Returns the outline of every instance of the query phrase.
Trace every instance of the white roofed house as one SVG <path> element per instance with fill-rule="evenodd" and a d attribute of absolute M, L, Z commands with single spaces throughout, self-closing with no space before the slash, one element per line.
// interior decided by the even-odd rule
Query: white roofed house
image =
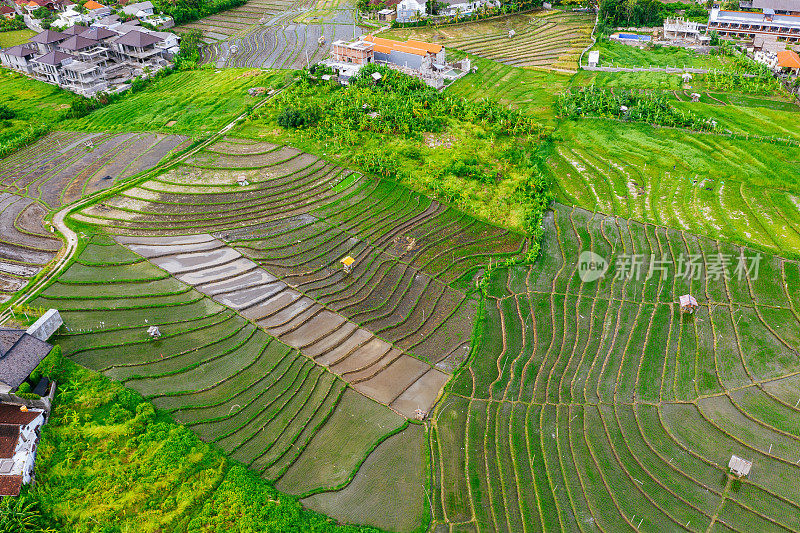
<path fill-rule="evenodd" d="M 143 2 L 132 3 L 123 7 L 123 12 L 127 15 L 133 16 L 142 21 L 162 29 L 166 29 L 175 25 L 172 17 L 157 13 L 151 1 L 145 1 Z"/>
<path fill-rule="evenodd" d="M 146 17 L 154 14 L 155 12 L 152 2 L 148 1 L 143 1 L 145 2 L 140 2 L 128 4 L 123 7 L 123 12 L 127 15 L 136 16 L 134 17 L 141 18 Z"/>
<path fill-rule="evenodd" d="M 399 22 L 412 22 L 418 20 L 427 16 L 426 9 L 426 3 L 421 0 L 401 0 L 397 5 L 396 9 L 397 13 L 397 18 L 395 19 Z"/>
<path fill-rule="evenodd" d="M 741 477 L 748 476 L 752 467 L 752 462 L 739 457 L 735 455 L 732 455 L 728 465 L 731 472 L 734 476 Z"/>
<path fill-rule="evenodd" d="M 708 31 L 717 31 L 719 35 L 723 37 L 745 39 L 754 39 L 758 36 L 770 35 L 790 43 L 800 43 L 800 16 L 775 14 L 773 10 L 767 8 L 763 13 L 736 11 L 727 11 L 714 8 L 711 12 L 708 24 Z"/>

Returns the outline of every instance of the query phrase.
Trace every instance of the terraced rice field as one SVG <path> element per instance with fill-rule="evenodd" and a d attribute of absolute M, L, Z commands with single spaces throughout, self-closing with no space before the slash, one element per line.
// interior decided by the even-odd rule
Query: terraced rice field
<path fill-rule="evenodd" d="M 434 498 L 435 522 L 441 529 L 519 531 L 539 530 L 608 531 L 787 531 L 800 529 L 800 434 L 798 402 L 800 398 L 800 298 L 800 262 L 763 255 L 757 272 L 714 278 L 718 257 L 754 257 L 756 252 L 666 227 L 639 223 L 557 204 L 548 216 L 542 257 L 531 267 L 516 267 L 492 279 L 480 329 L 480 343 L 466 368 L 456 375 L 435 412 L 430 437 L 437 491 Z M 588 249 L 611 261 L 608 273 L 597 281 L 581 283 L 577 258 Z M 725 474 L 731 453 L 754 462 L 750 476 L 734 483 Z M 615 276 L 627 255 L 642 254 L 643 276 Z M 701 306 L 694 315 L 682 315 L 676 307 L 679 294 L 695 294 Z M 699 277 L 678 275 L 682 256 L 705 268 Z M 651 256 L 659 260 L 652 276 L 647 276 Z"/>
<path fill-rule="evenodd" d="M 35 144 L 3 160 L 0 176 L 0 223 L 4 229 L 0 244 L 0 302 L 8 300 L 14 292 L 20 289 L 50 261 L 61 247 L 61 240 L 51 235 L 43 226 L 43 220 L 49 211 L 74 202 L 85 195 L 90 194 L 157 164 L 164 156 L 183 145 L 185 138 L 181 137 L 146 133 L 115 135 L 99 133 L 55 132 L 45 137 Z"/>
<path fill-rule="evenodd" d="M 297 494 L 328 490 L 347 483 L 361 463 L 378 443 L 409 424 L 403 417 L 348 387 L 341 379 L 240 316 L 104 236 L 91 239 L 75 263 L 32 304 L 37 306 L 59 308 L 66 325 L 55 341 L 61 344 L 65 354 L 76 362 L 126 384 L 194 430 L 203 440 L 216 443 L 232 457 L 272 480 L 279 480 L 279 489 Z M 147 327 L 158 326 L 162 337 L 156 340 L 148 338 Z"/>
<path fill-rule="evenodd" d="M 299 68 L 326 58 L 330 50 L 330 44 L 337 39 L 351 39 L 362 32 L 354 26 L 354 4 L 342 1 L 280 0 L 251 0 L 244 6 L 220 13 L 180 27 L 178 31 L 185 29 L 199 29 L 203 31 L 207 45 L 203 51 L 202 62 L 214 64 L 218 67 L 248 67 Z"/>
<path fill-rule="evenodd" d="M 236 250 L 211 235 L 172 238 L 156 237 L 123 237 L 119 239 L 135 252 L 148 258 L 155 264 L 202 293 L 235 310 L 274 337 L 298 350 L 339 376 L 364 395 L 386 404 L 408 418 L 413 418 L 417 408 L 428 412 L 449 375 L 411 356 L 336 312 L 332 311 L 278 279 Z"/>
<path fill-rule="evenodd" d="M 658 131 L 648 127 L 621 126 L 609 121 L 583 121 L 581 125 L 563 126 L 574 133 L 584 133 L 579 142 L 559 143 L 549 162 L 557 187 L 557 199 L 562 202 L 605 213 L 613 213 L 640 221 L 675 227 L 717 239 L 748 245 L 791 257 L 800 257 L 800 185 L 796 163 L 800 158 L 800 148 L 746 140 L 734 140 L 718 135 L 689 135 L 674 131 Z"/>
<path fill-rule="evenodd" d="M 392 30 L 384 35 L 390 38 L 410 37 L 432 42 L 508 65 L 524 67 L 556 68 L 576 70 L 581 51 L 591 43 L 590 37 L 595 18 L 590 14 L 555 11 L 544 11 L 531 13 L 511 15 L 491 20 L 450 26 Z M 508 35 L 512 30 L 516 33 L 512 38 Z"/>
<path fill-rule="evenodd" d="M 409 418 L 431 409 L 450 373 L 467 355 L 478 301 L 464 290 L 471 286 L 471 273 L 493 257 L 511 256 L 524 251 L 528 241 L 519 235 L 487 225 L 400 186 L 354 174 L 296 149 L 248 139 L 224 139 L 173 169 L 81 211 L 75 218 L 117 235 L 119 242 L 221 303 L 348 382 L 353 389 Z M 351 273 L 344 273 L 340 260 L 349 255 L 355 260 Z"/>

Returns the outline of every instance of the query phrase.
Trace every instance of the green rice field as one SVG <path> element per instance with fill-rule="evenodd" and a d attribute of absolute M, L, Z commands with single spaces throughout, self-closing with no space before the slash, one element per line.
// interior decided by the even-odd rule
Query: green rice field
<path fill-rule="evenodd" d="M 759 270 L 734 274 L 735 260 L 726 279 L 721 276 L 719 257 L 752 258 L 755 252 L 658 225 L 645 224 L 557 204 L 548 219 L 542 257 L 531 267 L 513 267 L 493 277 L 477 332 L 475 351 L 467 367 L 454 377 L 436 411 L 429 436 L 439 491 L 435 495 L 435 524 L 468 530 L 653 531 L 681 530 L 779 531 L 799 528 L 800 492 L 790 480 L 799 474 L 800 428 L 797 424 L 799 303 L 792 285 L 800 264 L 764 254 Z M 596 281 L 581 282 L 577 254 L 589 249 L 610 261 L 608 273 Z M 726 472 L 731 453 L 754 461 L 751 475 L 733 485 Z M 679 274 L 681 256 L 697 256 L 704 272 L 696 278 Z M 680 314 L 675 301 L 683 293 L 695 294 L 701 307 L 692 315 Z M 625 257 L 659 260 L 656 270 L 625 271 Z"/>
<path fill-rule="evenodd" d="M 566 204 L 693 232 L 713 238 L 752 246 L 793 257 L 800 256 L 800 175 L 797 170 L 800 147 L 717 135 L 689 134 L 679 130 L 655 129 L 647 125 L 622 124 L 611 120 L 588 119 L 562 124 L 559 132 L 566 142 L 556 143 L 549 164 L 555 182 L 558 200 Z"/>

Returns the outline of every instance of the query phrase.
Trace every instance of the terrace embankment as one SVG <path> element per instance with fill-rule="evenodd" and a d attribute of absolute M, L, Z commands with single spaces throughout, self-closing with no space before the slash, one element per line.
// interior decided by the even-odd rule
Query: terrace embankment
<path fill-rule="evenodd" d="M 133 250 L 227 306 L 345 379 L 357 390 L 412 418 L 417 409 L 428 412 L 451 372 L 467 355 L 478 302 L 464 290 L 471 286 L 470 274 L 492 259 L 523 253 L 528 243 L 522 236 L 483 223 L 394 183 L 363 177 L 293 148 L 229 137 L 193 156 L 178 167 L 83 210 L 74 217 L 82 222 L 100 225 Z M 355 261 L 347 272 L 340 261 L 349 255 Z"/>

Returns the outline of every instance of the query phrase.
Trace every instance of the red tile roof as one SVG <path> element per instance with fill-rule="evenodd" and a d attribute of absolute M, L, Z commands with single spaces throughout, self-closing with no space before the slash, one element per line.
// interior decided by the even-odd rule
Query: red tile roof
<path fill-rule="evenodd" d="M 7 459 L 13 457 L 19 438 L 19 432 L 20 426 L 15 424 L 0 424 L 0 459 Z"/>
<path fill-rule="evenodd" d="M 393 51 L 403 52 L 415 55 L 425 56 L 429 53 L 437 53 L 443 49 L 441 45 L 411 40 L 404 42 L 377 37 L 369 35 L 363 38 L 367 41 L 374 43 L 374 51 L 381 53 L 389 53 Z"/>
<path fill-rule="evenodd" d="M 0 496 L 18 496 L 22 485 L 22 476 L 16 475 L 18 476 L 0 476 Z"/>
<path fill-rule="evenodd" d="M 0 424 L 9 424 L 24 425 L 28 424 L 42 413 L 39 411 L 24 411 L 20 409 L 21 406 L 16 404 L 0 403 Z"/>
<path fill-rule="evenodd" d="M 783 68 L 789 68 L 796 69 L 800 68 L 800 56 L 795 52 L 791 50 L 785 50 L 777 53 L 778 65 Z"/>

